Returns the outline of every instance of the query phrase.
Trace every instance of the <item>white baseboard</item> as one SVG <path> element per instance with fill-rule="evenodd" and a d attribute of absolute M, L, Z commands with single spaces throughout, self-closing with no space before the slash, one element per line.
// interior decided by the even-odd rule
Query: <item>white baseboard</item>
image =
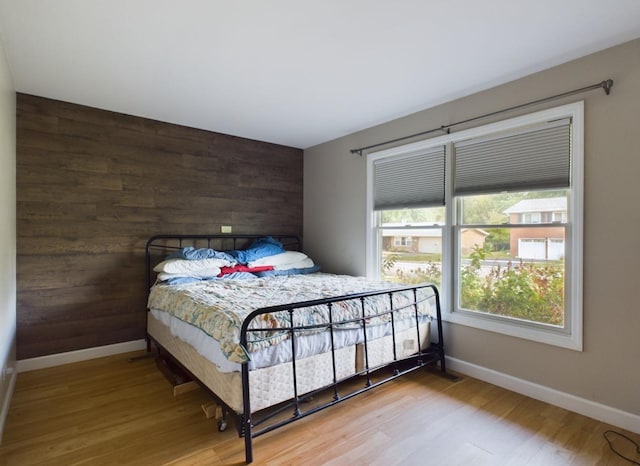
<path fill-rule="evenodd" d="M 1 408 L 0 413 L 0 444 L 2 443 L 2 439 L 5 425 L 9 410 L 10 405 L 16 382 L 17 376 L 17 371 L 13 370 L 8 377 L 10 377 L 7 390 L 5 394 L 4 401 Z"/>
<path fill-rule="evenodd" d="M 629 431 L 640 434 L 640 416 L 633 414 L 605 405 L 582 398 L 522 379 L 451 357 L 446 357 L 447 367 L 452 370 L 533 398 L 586 416 Z"/>
<path fill-rule="evenodd" d="M 56 354 L 20 360 L 17 361 L 17 372 L 24 372 L 51 367 L 113 355 L 123 353 L 146 349 L 146 343 L 144 339 L 109 345 Z"/>

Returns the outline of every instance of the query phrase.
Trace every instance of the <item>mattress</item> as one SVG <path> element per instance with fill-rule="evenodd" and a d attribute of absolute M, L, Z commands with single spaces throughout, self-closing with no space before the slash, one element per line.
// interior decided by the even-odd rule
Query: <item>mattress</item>
<path fill-rule="evenodd" d="M 196 327 L 218 342 L 217 346 L 229 362 L 238 363 L 251 362 L 256 369 L 262 366 L 260 352 L 274 346 L 281 346 L 285 352 L 291 345 L 291 332 L 282 330 L 292 325 L 305 328 L 296 331 L 296 345 L 301 348 L 308 342 L 312 342 L 307 353 L 295 355 L 299 358 L 356 343 L 361 330 L 361 318 L 366 319 L 366 327 L 372 338 L 378 337 L 390 332 L 391 318 L 385 313 L 392 302 L 396 323 L 415 321 L 415 309 L 411 304 L 415 298 L 409 290 L 363 298 L 336 302 L 330 307 L 325 304 L 296 308 L 291 312 L 275 310 L 261 315 L 251 321 L 248 337 L 246 348 L 240 345 L 240 327 L 249 314 L 259 308 L 322 299 L 390 288 L 390 283 L 368 281 L 361 277 L 355 277 L 317 273 L 302 276 L 273 277 L 266 279 L 244 280 L 218 280 L 180 285 L 155 285 L 151 290 L 148 302 L 149 309 L 165 312 L 187 324 Z M 418 307 L 419 315 L 429 319 L 435 304 L 428 298 L 431 289 L 418 289 L 419 298 L 426 298 Z M 288 357 L 273 357 L 273 353 L 266 351 L 261 354 L 270 354 L 271 364 L 286 362 Z M 327 329 L 330 321 L 334 323 L 334 341 L 332 346 Z M 155 314 L 177 333 L 176 326 L 160 315 Z M 226 364 L 218 363 L 220 369 L 225 370 Z M 289 344 L 279 345 L 288 340 Z"/>

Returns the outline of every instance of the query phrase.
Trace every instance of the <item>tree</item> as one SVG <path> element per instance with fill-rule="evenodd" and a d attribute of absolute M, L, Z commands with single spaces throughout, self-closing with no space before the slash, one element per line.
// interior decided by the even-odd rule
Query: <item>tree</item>
<path fill-rule="evenodd" d="M 510 233 L 508 229 L 504 228 L 497 228 L 495 229 L 491 229 L 488 235 L 485 240 L 485 244 L 493 251 L 508 251 L 510 248 Z"/>
<path fill-rule="evenodd" d="M 411 224 L 422 223 L 438 223 L 440 224 L 444 222 L 444 209 L 441 207 L 437 207 L 433 208 L 403 209 L 396 210 L 382 211 L 381 216 L 382 224 L 395 223 Z"/>

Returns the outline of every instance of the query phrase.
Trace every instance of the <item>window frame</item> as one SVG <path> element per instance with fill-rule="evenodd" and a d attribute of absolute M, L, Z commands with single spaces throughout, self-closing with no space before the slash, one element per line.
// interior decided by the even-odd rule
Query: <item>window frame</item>
<path fill-rule="evenodd" d="M 583 277 L 583 207 L 584 183 L 584 101 L 573 103 L 512 118 L 368 154 L 367 158 L 366 253 L 366 273 L 369 278 L 378 279 L 380 267 L 378 255 L 381 244 L 378 235 L 378 213 L 373 210 L 373 162 L 378 159 L 403 155 L 418 150 L 423 150 L 442 145 L 446 145 L 445 202 L 445 222 L 442 239 L 442 280 L 441 293 L 443 320 L 462 325 L 579 351 L 583 350 L 583 310 L 582 299 Z M 457 203 L 453 193 L 452 143 L 496 133 L 513 130 L 526 126 L 568 117 L 572 120 L 572 133 L 571 184 L 567 201 L 565 275 L 565 328 L 556 328 L 509 318 L 460 309 L 457 300 L 457 284 L 459 250 L 458 246 Z"/>

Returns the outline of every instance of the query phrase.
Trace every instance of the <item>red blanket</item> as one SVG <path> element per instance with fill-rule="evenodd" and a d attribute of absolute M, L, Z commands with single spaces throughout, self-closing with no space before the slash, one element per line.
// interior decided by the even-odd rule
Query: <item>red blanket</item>
<path fill-rule="evenodd" d="M 240 264 L 238 264 L 232 267 L 221 267 L 220 269 L 221 271 L 218 277 L 222 277 L 224 275 L 233 273 L 238 272 L 256 272 L 269 271 L 275 268 L 272 266 L 266 266 L 250 267 Z"/>

